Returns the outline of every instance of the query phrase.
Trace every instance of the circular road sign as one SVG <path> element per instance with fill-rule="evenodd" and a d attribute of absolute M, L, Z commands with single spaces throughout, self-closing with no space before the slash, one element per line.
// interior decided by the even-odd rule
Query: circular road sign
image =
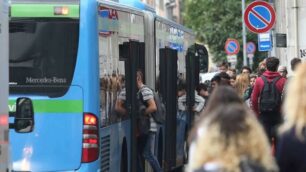
<path fill-rule="evenodd" d="M 275 12 L 272 6 L 268 3 L 264 1 L 254 1 L 247 7 L 244 13 L 244 21 L 249 30 L 255 33 L 264 33 L 268 31 L 274 26 L 275 20 Z"/>
<path fill-rule="evenodd" d="M 239 43 L 236 39 L 232 39 L 231 38 L 227 39 L 227 40 L 225 44 L 225 50 L 227 55 L 234 55 L 238 53 L 240 49 L 240 47 Z"/>
<path fill-rule="evenodd" d="M 256 50 L 256 46 L 255 43 L 251 42 L 249 42 L 246 44 L 246 48 L 247 54 L 254 54 Z"/>

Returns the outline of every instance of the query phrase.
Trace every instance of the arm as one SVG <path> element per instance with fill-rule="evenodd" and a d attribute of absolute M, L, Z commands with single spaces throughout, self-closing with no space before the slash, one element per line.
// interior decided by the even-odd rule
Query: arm
<path fill-rule="evenodd" d="M 145 116 L 146 115 L 150 114 L 156 111 L 157 109 L 154 99 L 150 98 L 152 99 L 147 100 L 147 103 L 148 105 L 144 112 Z"/>
<path fill-rule="evenodd" d="M 187 109 L 185 105 L 186 101 L 186 96 L 184 95 L 178 98 L 178 109 L 182 111 L 186 111 Z"/>
<path fill-rule="evenodd" d="M 197 104 L 198 105 L 194 106 L 194 111 L 197 112 L 201 112 L 204 106 L 205 102 L 205 100 L 201 97 L 198 95 L 195 96 L 195 102 L 196 100 Z"/>

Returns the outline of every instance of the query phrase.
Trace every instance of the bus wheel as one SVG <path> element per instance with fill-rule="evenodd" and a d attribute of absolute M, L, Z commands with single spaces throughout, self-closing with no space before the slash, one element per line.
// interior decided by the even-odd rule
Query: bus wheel
<path fill-rule="evenodd" d="M 127 156 L 128 158 L 127 151 L 127 146 L 126 141 L 124 138 L 122 149 L 121 157 L 120 172 L 124 172 L 128 171 L 128 160 Z"/>

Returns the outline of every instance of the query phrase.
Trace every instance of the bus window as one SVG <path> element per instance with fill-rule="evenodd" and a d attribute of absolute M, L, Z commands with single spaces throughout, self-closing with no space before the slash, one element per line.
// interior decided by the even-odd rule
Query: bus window
<path fill-rule="evenodd" d="M 128 115 L 125 105 L 126 97 L 125 81 L 126 73 L 126 57 L 125 57 L 127 49 L 123 45 L 131 40 L 136 40 L 140 42 L 144 42 L 144 31 L 143 16 L 141 16 L 127 12 L 100 6 L 98 13 L 99 48 L 100 90 L 100 110 L 102 126 L 107 126 L 130 118 Z"/>
<path fill-rule="evenodd" d="M 66 93 L 72 80 L 76 61 L 78 41 L 79 32 L 78 21 L 71 19 L 24 19 L 18 20 L 13 18 L 10 22 L 9 49 L 9 62 L 10 76 L 9 80 L 11 93 L 34 94 L 39 94 L 51 96 L 61 96 Z"/>

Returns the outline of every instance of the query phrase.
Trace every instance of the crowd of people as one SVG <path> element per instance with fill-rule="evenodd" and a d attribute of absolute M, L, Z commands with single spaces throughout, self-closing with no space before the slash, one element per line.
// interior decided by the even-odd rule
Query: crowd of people
<path fill-rule="evenodd" d="M 219 73 L 214 76 L 208 84 L 200 84 L 197 90 L 197 94 L 203 97 L 205 101 L 205 105 L 198 118 L 189 136 L 189 159 L 187 169 L 188 172 L 272 172 L 276 171 L 285 172 L 302 172 L 306 171 L 306 86 L 305 78 L 306 74 L 306 63 L 302 63 L 301 59 L 297 58 L 292 59 L 291 64 L 292 75 L 288 78 L 288 72 L 286 66 L 280 66 L 278 58 L 273 57 L 269 57 L 259 64 L 258 70 L 254 72 L 248 67 L 243 67 L 238 75 L 236 70 L 229 68 L 225 62 L 219 66 Z"/>
<path fill-rule="evenodd" d="M 192 109 L 195 117 L 192 129 L 188 135 L 189 157 L 186 172 L 306 172 L 306 83 L 304 78 L 306 74 L 306 63 L 302 63 L 301 59 L 295 57 L 291 62 L 292 75 L 288 77 L 287 67 L 279 65 L 279 59 L 275 57 L 269 57 L 260 63 L 256 72 L 245 66 L 238 72 L 228 67 L 226 63 L 221 64 L 218 73 L 209 81 L 198 85 L 195 92 L 195 103 Z M 154 97 L 154 92 L 143 83 L 143 75 L 141 71 L 137 71 L 137 85 L 138 89 L 137 98 L 140 102 L 138 115 L 146 118 L 143 120 L 138 119 L 138 154 L 139 162 L 148 161 L 154 171 L 163 171 L 163 170 L 152 150 L 154 140 L 157 130 L 157 125 L 154 116 L 160 105 Z M 183 122 L 189 117 L 186 94 L 186 83 L 180 82 L 177 89 L 177 108 L 178 124 L 177 129 L 184 128 Z M 126 113 L 126 111 L 120 110 L 118 101 L 115 106 L 118 112 Z M 125 94 L 119 94 L 120 101 L 125 102 Z M 138 163 L 138 171 L 143 171 L 142 163 Z M 178 135 L 177 140 L 182 143 L 183 135 Z"/>

